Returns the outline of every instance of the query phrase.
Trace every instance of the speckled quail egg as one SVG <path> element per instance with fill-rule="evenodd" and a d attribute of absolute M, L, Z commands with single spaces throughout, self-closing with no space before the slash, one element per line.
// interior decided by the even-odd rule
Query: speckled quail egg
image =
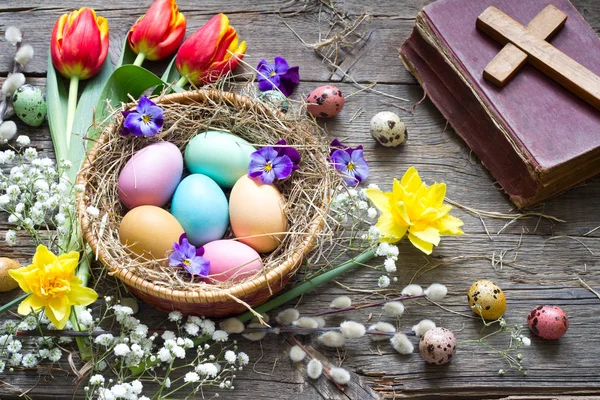
<path fill-rule="evenodd" d="M 421 355 L 426 362 L 439 365 L 444 364 L 449 362 L 456 352 L 456 338 L 452 331 L 446 328 L 436 327 L 426 332 L 420 339 L 419 348 Z"/>
<path fill-rule="evenodd" d="M 397 114 L 387 111 L 382 111 L 373 116 L 370 123 L 370 132 L 372 137 L 383 146 L 388 147 L 396 147 L 406 142 L 408 133 L 407 135 L 406 127 L 404 123 Z"/>
<path fill-rule="evenodd" d="M 569 323 L 567 314 L 559 306 L 548 306 L 538 306 L 531 310 L 527 317 L 528 326 L 533 333 L 543 339 L 550 340 L 558 339 L 564 335 L 568 329 Z"/>
<path fill-rule="evenodd" d="M 470 306 L 475 313 L 481 316 L 485 319 L 492 320 L 500 318 L 504 313 L 506 309 L 506 299 L 502 290 L 494 283 L 488 280 L 479 280 L 471 285 L 468 292 L 467 297 Z"/>
<path fill-rule="evenodd" d="M 264 103 L 273 107 L 286 114 L 289 109 L 290 104 L 286 96 L 279 91 L 273 90 L 268 90 L 259 95 L 259 99 Z"/>
<path fill-rule="evenodd" d="M 345 100 L 341 90 L 334 86 L 330 85 L 326 85 L 315 88 L 313 91 L 312 90 L 306 100 L 308 113 L 309 113 L 316 118 L 332 118 L 341 112 L 344 106 Z"/>
<path fill-rule="evenodd" d="M 47 111 L 47 107 L 45 97 L 41 89 L 35 86 L 26 84 L 17 89 L 13 96 L 13 106 L 15 114 L 25 123 L 28 125 L 36 127 L 41 125 L 44 121 Z"/>
<path fill-rule="evenodd" d="M 17 269 L 21 267 L 20 263 L 10 258 L 0 257 L 0 292 L 7 292 L 12 290 L 18 287 L 19 285 L 16 280 L 11 277 L 8 272 L 10 270 Z"/>

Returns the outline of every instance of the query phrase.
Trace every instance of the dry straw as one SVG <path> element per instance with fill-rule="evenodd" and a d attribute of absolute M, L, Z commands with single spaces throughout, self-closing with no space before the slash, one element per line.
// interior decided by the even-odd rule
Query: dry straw
<path fill-rule="evenodd" d="M 157 100 L 164 111 L 165 124 L 162 132 L 155 137 L 145 138 L 121 135 L 122 118 L 119 112 L 114 112 L 110 125 L 106 127 L 87 157 L 77 181 L 85 185 L 84 193 L 79 197 L 78 210 L 85 237 L 97 256 L 111 273 L 123 281 L 132 292 L 151 304 L 165 310 L 178 309 L 185 312 L 213 316 L 218 316 L 244 311 L 249 306 L 259 305 L 284 287 L 287 281 L 300 266 L 305 255 L 311 250 L 326 218 L 331 190 L 340 183 L 340 177 L 328 164 L 328 144 L 324 133 L 313 120 L 299 115 L 285 115 L 249 97 L 218 90 L 199 90 L 163 96 Z M 264 268 L 256 275 L 234 283 L 229 282 L 210 284 L 192 278 L 184 271 L 170 267 L 167 260 L 150 260 L 135 256 L 119 242 L 119 225 L 125 211 L 118 197 L 118 176 L 126 162 L 143 147 L 164 140 L 173 143 L 183 151 L 187 143 L 196 133 L 209 129 L 222 130 L 243 138 L 258 147 L 274 144 L 282 138 L 299 151 L 302 158 L 300 169 L 294 172 L 291 178 L 277 185 L 286 199 L 285 213 L 288 219 L 289 232 L 279 247 L 262 258 Z M 90 205 L 100 209 L 100 217 L 92 220 L 85 212 Z M 225 238 L 234 238 L 229 231 Z"/>

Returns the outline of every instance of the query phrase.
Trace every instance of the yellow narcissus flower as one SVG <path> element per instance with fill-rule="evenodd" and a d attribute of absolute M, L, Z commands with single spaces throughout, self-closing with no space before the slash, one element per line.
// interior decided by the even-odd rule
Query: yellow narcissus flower
<path fill-rule="evenodd" d="M 79 253 L 74 251 L 59 256 L 55 255 L 43 245 L 38 245 L 31 265 L 14 270 L 9 271 L 10 276 L 18 282 L 21 289 L 27 293 L 32 293 L 19 304 L 18 313 L 22 315 L 45 308 L 45 314 L 58 329 L 63 329 L 71 313 L 71 306 L 78 305 L 85 306 L 94 302 L 98 296 L 94 290 L 83 286 L 80 278 L 74 274 L 79 260 Z"/>
<path fill-rule="evenodd" d="M 463 231 L 459 228 L 464 224 L 461 220 L 450 215 L 451 206 L 443 203 L 447 186 L 443 183 L 435 183 L 429 187 L 422 182 L 416 169 L 412 167 L 407 170 L 401 181 L 394 179 L 392 192 L 383 192 L 378 189 L 366 189 L 367 196 L 381 212 L 376 227 L 380 230 L 383 241 L 394 243 L 400 241 L 408 232 L 408 237 L 411 243 L 426 254 L 431 254 L 433 247 L 438 245 L 442 235 L 462 235 Z"/>

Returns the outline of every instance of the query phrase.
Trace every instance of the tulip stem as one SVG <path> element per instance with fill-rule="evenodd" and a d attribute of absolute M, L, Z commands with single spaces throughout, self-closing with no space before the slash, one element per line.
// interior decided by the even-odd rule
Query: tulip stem
<path fill-rule="evenodd" d="M 79 80 L 79 76 L 72 76 L 70 79 L 69 91 L 67 112 L 66 133 L 66 147 L 68 152 L 70 146 L 70 141 L 75 115 L 77 104 L 78 86 Z"/>
<path fill-rule="evenodd" d="M 140 67 L 141 67 L 142 64 L 146 57 L 145 53 L 139 52 L 134 62 L 133 61 L 133 65 Z"/>
<path fill-rule="evenodd" d="M 177 82 L 175 85 L 176 86 L 183 88 L 188 82 L 187 78 L 186 76 L 182 76 Z"/>

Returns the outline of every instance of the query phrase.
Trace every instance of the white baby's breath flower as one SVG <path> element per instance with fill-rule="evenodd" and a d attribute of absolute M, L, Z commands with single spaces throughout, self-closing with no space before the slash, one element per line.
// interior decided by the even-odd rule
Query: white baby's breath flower
<path fill-rule="evenodd" d="M 305 350 L 296 345 L 291 347 L 289 354 L 290 358 L 293 362 L 299 362 L 303 360 L 306 356 Z"/>
<path fill-rule="evenodd" d="M 198 382 L 200 379 L 199 375 L 195 372 L 188 372 L 184 377 L 184 382 Z"/>
<path fill-rule="evenodd" d="M 184 326 L 185 331 L 190 335 L 193 336 L 199 335 L 198 334 L 200 330 L 199 326 L 193 323 L 189 322 L 187 322 Z"/>
<path fill-rule="evenodd" d="M 389 277 L 385 275 L 382 275 L 378 280 L 378 286 L 381 288 L 386 288 L 390 285 L 390 281 L 391 282 Z"/>
<path fill-rule="evenodd" d="M 171 386 L 171 381 L 169 377 L 167 377 L 166 379 L 165 377 L 164 384 L 165 388 L 170 388 Z"/>
<path fill-rule="evenodd" d="M 112 394 L 117 398 L 124 398 L 127 394 L 127 389 L 125 385 L 121 384 L 115 384 L 111 389 Z"/>
<path fill-rule="evenodd" d="M 27 353 L 22 357 L 21 364 L 26 368 L 32 368 L 38 365 L 38 361 L 37 357 L 33 354 L 31 353 Z"/>
<path fill-rule="evenodd" d="M 278 322 L 283 325 L 288 325 L 292 324 L 293 321 L 298 320 L 298 319 L 300 315 L 297 309 L 291 308 L 279 312 L 276 318 L 277 322 Z"/>
<path fill-rule="evenodd" d="M 422 287 L 416 284 L 411 284 L 407 286 L 401 291 L 401 295 L 411 296 L 415 296 L 423 294 L 423 291 Z"/>
<path fill-rule="evenodd" d="M 183 347 L 179 346 L 174 346 L 171 351 L 177 358 L 184 359 L 186 355 L 185 349 Z"/>
<path fill-rule="evenodd" d="M 381 242 L 378 246 L 376 250 L 376 255 L 379 256 L 387 256 L 390 247 L 389 243 L 385 242 Z"/>
<path fill-rule="evenodd" d="M 143 389 L 143 385 L 140 380 L 136 379 L 131 382 L 131 388 L 134 394 L 138 395 L 141 394 L 141 393 Z"/>
<path fill-rule="evenodd" d="M 432 321 L 428 319 L 423 319 L 416 325 L 412 327 L 412 329 L 418 337 L 419 337 L 423 336 L 426 332 L 436 327 L 436 324 Z"/>
<path fill-rule="evenodd" d="M 10 199 L 8 195 L 5 194 L 0 196 L 0 207 L 3 206 L 4 206 L 9 203 L 10 203 Z M 21 202 L 20 204 L 22 204 Z"/>
<path fill-rule="evenodd" d="M 163 347 L 158 351 L 157 355 L 159 359 L 163 362 L 169 362 L 173 360 L 173 357 L 169 349 Z"/>
<path fill-rule="evenodd" d="M 195 371 L 201 375 L 205 375 L 209 377 L 215 377 L 217 376 L 219 371 L 217 369 L 214 363 L 203 363 L 196 366 Z"/>
<path fill-rule="evenodd" d="M 237 358 L 237 357 L 234 351 L 229 350 L 225 352 L 224 359 L 230 364 L 234 364 Z"/>
<path fill-rule="evenodd" d="M 6 162 L 10 163 L 14 161 L 16 155 L 14 151 L 10 150 L 5 150 L 4 153 L 4 155 Z"/>
<path fill-rule="evenodd" d="M 213 333 L 212 338 L 213 340 L 217 342 L 224 342 L 228 340 L 228 333 L 222 330 L 217 330 Z"/>
<path fill-rule="evenodd" d="M 298 326 L 296 327 L 303 328 L 314 329 L 318 327 L 318 323 L 315 319 L 308 317 L 302 317 L 293 322 L 293 325 Z"/>
<path fill-rule="evenodd" d="M 24 153 L 23 153 L 25 158 L 30 161 L 36 158 L 37 156 L 37 151 L 35 148 L 29 147 L 25 149 Z"/>
<path fill-rule="evenodd" d="M 244 352 L 239 352 L 237 358 L 238 363 L 243 366 L 247 365 L 249 362 L 249 356 Z"/>
<path fill-rule="evenodd" d="M 14 60 L 22 66 L 25 66 L 30 62 L 34 55 L 34 50 L 32 46 L 28 44 L 24 44 L 26 45 L 21 46 L 19 50 L 17 51 L 15 55 Z"/>
<path fill-rule="evenodd" d="M 105 378 L 101 375 L 99 374 L 95 374 L 97 375 L 94 375 L 90 378 L 89 383 L 91 385 L 100 385 L 104 383 L 105 382 Z"/>
<path fill-rule="evenodd" d="M 531 344 L 531 339 L 527 337 L 523 336 L 522 335 L 521 340 L 524 346 L 530 346 Z"/>
<path fill-rule="evenodd" d="M 49 360 L 53 362 L 57 362 L 61 359 L 62 355 L 62 351 L 58 348 L 55 348 L 50 351 L 50 353 Z M 98 369 L 101 371 L 98 366 L 97 369 Z M 100 365 L 100 363 L 97 364 Z"/>
<path fill-rule="evenodd" d="M 329 306 L 330 308 L 339 309 L 350 307 L 352 303 L 350 297 L 346 296 L 339 296 L 335 298 L 334 298 L 330 305 Z"/>
<path fill-rule="evenodd" d="M 220 322 L 219 325 L 221 329 L 229 334 L 235 334 L 242 333 L 245 329 L 244 325 L 239 319 L 235 318 L 229 318 Z"/>
<path fill-rule="evenodd" d="M 8 364 L 11 366 L 18 366 L 22 363 L 21 362 L 23 355 L 20 353 L 12 353 L 9 359 L 8 360 Z"/>
<path fill-rule="evenodd" d="M 175 339 L 175 337 L 176 337 L 174 332 L 167 330 L 161 335 L 161 338 L 165 341 Z"/>
<path fill-rule="evenodd" d="M 168 314 L 168 319 L 171 321 L 175 322 L 180 321 L 183 317 L 182 313 L 178 311 L 173 311 Z"/>
<path fill-rule="evenodd" d="M 312 359 L 307 365 L 307 374 L 310 378 L 314 379 L 318 379 L 322 373 L 323 369 L 322 363 L 318 360 L 316 359 Z"/>
<path fill-rule="evenodd" d="M 341 385 L 345 385 L 349 383 L 351 379 L 351 375 L 350 374 L 346 369 L 334 367 L 330 369 L 330 373 L 333 380 L 337 383 Z"/>
<path fill-rule="evenodd" d="M 82 310 L 77 313 L 77 315 L 79 323 L 87 327 L 92 325 L 94 321 L 93 317 L 89 311 L 85 310 Z"/>
<path fill-rule="evenodd" d="M 38 356 L 42 359 L 46 359 L 50 357 L 50 349 L 43 348 L 38 350 Z"/>
<path fill-rule="evenodd" d="M 2 86 L 2 92 L 7 96 L 12 96 L 18 88 L 25 84 L 26 80 L 23 73 L 12 73 L 6 78 Z"/>
<path fill-rule="evenodd" d="M 115 346 L 113 351 L 116 356 L 125 356 L 129 354 L 131 350 L 130 349 L 128 345 L 124 343 L 120 343 Z"/>
<path fill-rule="evenodd" d="M 340 324 L 341 332 L 345 338 L 357 338 L 361 337 L 365 335 L 366 330 L 365 326 L 361 324 L 354 321 L 345 321 Z"/>
<path fill-rule="evenodd" d="M 14 121 L 5 121 L 0 124 L 0 144 L 5 144 L 9 141 L 15 136 L 17 132 L 17 127 Z M 3 158 L 5 162 L 11 162 L 6 159 L 6 155 Z"/>
<path fill-rule="evenodd" d="M 6 243 L 10 246 L 14 246 L 16 243 L 16 231 L 12 230 L 8 230 L 5 235 L 5 239 Z"/>
<path fill-rule="evenodd" d="M 372 220 L 376 218 L 378 213 L 376 209 L 372 207 L 369 207 L 367 210 L 367 217 Z M 379 238 L 378 236 L 377 239 Z"/>
<path fill-rule="evenodd" d="M 381 322 L 381 321 L 369 327 L 369 331 L 378 331 L 382 332 L 391 333 L 396 332 L 396 328 L 391 324 L 384 322 Z M 382 341 L 388 339 L 388 336 L 383 335 L 371 334 L 370 337 L 373 341 Z"/>
<path fill-rule="evenodd" d="M 92 217 L 92 218 L 96 218 L 98 217 L 100 212 L 99 209 L 93 206 L 88 206 L 86 209 L 86 213 Z"/>
<path fill-rule="evenodd" d="M 424 294 L 431 300 L 435 301 L 439 301 L 443 299 L 447 294 L 447 287 L 444 285 L 437 283 L 432 283 L 428 288 L 424 290 Z"/>
<path fill-rule="evenodd" d="M 401 354 L 410 354 L 414 351 L 414 347 L 412 343 L 405 334 L 399 333 L 392 337 L 390 341 L 394 349 Z"/>
<path fill-rule="evenodd" d="M 215 324 L 212 320 L 208 319 L 201 319 L 199 323 L 197 323 L 200 328 L 201 328 L 202 332 L 203 335 L 210 336 L 214 333 L 216 329 L 216 325 Z"/>
<path fill-rule="evenodd" d="M 19 135 L 16 140 L 16 144 L 20 147 L 24 147 L 29 145 L 31 142 L 29 137 L 25 135 Z"/>
<path fill-rule="evenodd" d="M 384 314 L 389 317 L 393 317 L 395 318 L 399 317 L 403 314 L 405 309 L 403 303 L 401 302 L 395 301 L 393 302 L 389 302 L 384 304 L 383 309 Z"/>
<path fill-rule="evenodd" d="M 388 257 L 384 262 L 384 267 L 386 271 L 386 272 L 391 273 L 398 271 L 397 270 L 396 264 L 394 259 Z"/>
<path fill-rule="evenodd" d="M 131 352 L 133 355 L 134 356 L 141 359 L 144 355 L 144 352 L 142 348 L 139 344 L 135 343 L 131 345 Z"/>
<path fill-rule="evenodd" d="M 318 340 L 322 344 L 328 347 L 339 348 L 343 347 L 345 343 L 345 337 L 342 333 L 335 331 L 328 331 L 319 336 Z"/>
<path fill-rule="evenodd" d="M 398 259 L 399 251 L 398 247 L 395 245 L 390 245 L 387 252 L 386 256 L 395 260 L 397 260 Z"/>

